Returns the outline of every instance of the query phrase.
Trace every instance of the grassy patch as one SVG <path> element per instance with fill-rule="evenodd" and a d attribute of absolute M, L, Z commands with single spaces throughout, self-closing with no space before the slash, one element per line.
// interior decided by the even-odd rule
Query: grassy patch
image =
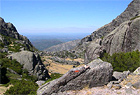
<path fill-rule="evenodd" d="M 14 74 L 8 71 L 7 70 L 6 76 L 10 79 L 14 79 L 21 78 L 20 75 Z"/>
<path fill-rule="evenodd" d="M 18 52 L 19 52 L 21 48 L 25 48 L 25 50 L 34 51 L 38 51 L 36 48 L 31 45 L 27 44 L 19 43 L 15 41 L 21 41 L 19 40 L 14 38 L 1 34 L 0 34 L 3 38 L 3 41 L 6 43 L 0 42 L 0 49 L 4 48 L 4 46 L 7 46 L 9 51 Z"/>
<path fill-rule="evenodd" d="M 46 83 L 47 83 L 55 79 L 57 79 L 61 77 L 63 75 L 58 73 L 53 73 L 49 76 L 52 77 L 45 82 Z"/>

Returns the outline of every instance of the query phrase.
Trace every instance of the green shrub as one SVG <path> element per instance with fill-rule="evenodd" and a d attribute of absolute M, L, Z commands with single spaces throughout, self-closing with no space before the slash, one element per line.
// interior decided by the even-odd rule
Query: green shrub
<path fill-rule="evenodd" d="M 104 36 L 102 36 L 101 38 L 103 41 Z"/>
<path fill-rule="evenodd" d="M 25 69 L 23 69 L 22 76 L 22 78 L 29 80 L 34 82 L 37 81 L 38 78 L 37 77 L 32 75 L 30 77 L 27 70 Z"/>
<path fill-rule="evenodd" d="M 61 77 L 63 75 L 58 73 L 57 73 L 53 73 L 49 76 L 52 77 L 45 82 L 45 83 L 49 82 L 53 80 Z"/>
<path fill-rule="evenodd" d="M 11 88 L 9 89 L 5 92 L 5 95 L 28 95 L 29 94 L 36 95 L 36 92 L 38 88 L 38 85 L 35 83 L 31 81 L 22 80 L 20 81 L 16 81 L 13 87 L 9 87 Z"/>
<path fill-rule="evenodd" d="M 21 78 L 21 76 L 17 74 L 11 73 L 11 72 L 7 70 L 6 75 L 10 81 L 11 80 Z"/>
<path fill-rule="evenodd" d="M 10 60 L 7 58 L 2 58 L 4 59 L 0 59 L 0 65 L 1 63 L 2 67 L 9 68 L 13 70 L 19 74 L 23 73 L 22 72 L 22 67 L 23 67 L 20 63 L 15 60 Z"/>
<path fill-rule="evenodd" d="M 2 81 L 4 84 L 9 82 L 10 80 L 10 78 L 16 78 L 17 76 L 15 74 L 11 73 L 6 69 L 9 68 L 13 70 L 19 74 L 23 73 L 22 72 L 22 65 L 19 64 L 21 63 L 19 63 L 15 60 L 10 60 L 7 58 L 3 58 L 5 57 L 4 53 L 3 55 L 0 55 L 0 61 L 1 69 Z"/>
<path fill-rule="evenodd" d="M 6 53 L 0 53 L 0 59 L 5 58 L 6 57 Z"/>
<path fill-rule="evenodd" d="M 124 71 L 128 70 L 133 71 L 138 67 L 140 66 L 140 53 L 137 49 L 137 51 L 130 52 L 124 53 L 125 52 L 115 53 L 111 56 L 109 54 L 105 53 L 104 54 L 102 58 L 100 58 L 104 61 L 106 61 L 112 64 L 114 71 Z"/>
<path fill-rule="evenodd" d="M 24 50 L 34 51 L 38 51 L 36 48 L 31 45 L 18 43 L 14 42 L 18 39 L 10 37 L 2 34 L 0 32 L 0 35 L 2 35 L 4 42 L 7 42 L 5 43 L 4 43 L 0 41 L 0 48 L 4 48 L 4 46 L 8 46 L 8 50 L 11 51 L 15 52 L 19 52 L 21 47 L 24 47 L 26 49 Z M 13 46 L 9 45 L 12 44 L 13 44 Z"/>
<path fill-rule="evenodd" d="M 6 76 L 7 70 L 6 68 L 2 67 L 1 70 L 1 80 L 2 84 L 5 84 L 9 82 L 10 81 L 8 77 Z"/>
<path fill-rule="evenodd" d="M 4 48 L 4 43 L 0 41 L 0 48 Z"/>

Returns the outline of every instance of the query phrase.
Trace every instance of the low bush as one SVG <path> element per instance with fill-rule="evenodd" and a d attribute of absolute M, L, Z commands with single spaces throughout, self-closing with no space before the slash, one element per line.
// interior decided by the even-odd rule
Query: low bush
<path fill-rule="evenodd" d="M 18 81 L 18 80 L 14 82 L 16 83 L 12 84 L 15 86 L 11 87 L 10 86 L 10 90 L 9 88 L 5 93 L 5 95 L 36 95 L 36 92 L 38 88 L 38 85 L 35 83 L 31 81 L 27 81 L 23 79 L 23 80 Z"/>
<path fill-rule="evenodd" d="M 23 69 L 22 76 L 22 78 L 26 79 L 30 81 L 34 81 L 33 82 L 37 81 L 38 78 L 36 76 L 30 75 L 32 76 L 29 75 L 27 70 L 25 69 Z"/>
<path fill-rule="evenodd" d="M 115 53 L 111 56 L 107 53 L 104 53 L 102 58 L 100 58 L 104 61 L 106 61 L 112 64 L 114 71 L 123 71 L 130 70 L 132 72 L 133 71 L 140 66 L 140 53 L 137 49 L 137 51 L 130 52 L 124 53 L 125 52 Z"/>
<path fill-rule="evenodd" d="M 10 60 L 7 58 L 3 58 L 1 59 L 0 60 L 0 65 L 5 68 L 9 68 L 13 70 L 19 74 L 23 73 L 22 72 L 22 67 L 23 67 L 20 63 L 15 60 Z"/>
<path fill-rule="evenodd" d="M 4 84 L 9 82 L 10 81 L 11 73 L 10 74 L 7 70 L 7 68 L 9 68 L 13 70 L 19 74 L 23 73 L 22 72 L 22 65 L 19 64 L 21 63 L 19 63 L 15 60 L 9 60 L 7 57 L 6 59 L 4 54 L 2 55 L 0 55 L 0 59 L 1 71 L 2 83 L 4 83 Z M 13 75 L 12 77 L 14 77 Z"/>

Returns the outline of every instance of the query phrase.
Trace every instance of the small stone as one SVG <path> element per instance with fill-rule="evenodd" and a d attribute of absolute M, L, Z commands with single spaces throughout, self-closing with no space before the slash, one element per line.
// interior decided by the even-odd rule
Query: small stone
<path fill-rule="evenodd" d="M 57 95 L 57 93 L 53 93 L 50 95 Z"/>
<path fill-rule="evenodd" d="M 121 82 L 119 81 L 112 81 L 114 85 L 115 84 L 119 84 Z"/>
<path fill-rule="evenodd" d="M 127 94 L 132 94 L 132 89 L 130 88 L 126 88 L 125 91 Z"/>
<path fill-rule="evenodd" d="M 116 90 L 121 88 L 121 85 L 119 84 L 113 84 L 113 87 L 112 88 L 116 89 Z"/>
<path fill-rule="evenodd" d="M 135 82 L 137 83 L 132 84 L 133 87 L 137 89 L 139 89 L 140 87 L 140 82 Z"/>
<path fill-rule="evenodd" d="M 130 73 L 129 69 L 128 71 L 123 71 L 123 75 L 124 73 L 127 77 Z"/>
<path fill-rule="evenodd" d="M 108 88 L 111 89 L 113 85 L 113 82 L 109 82 L 107 85 Z"/>
<path fill-rule="evenodd" d="M 138 67 L 133 73 L 137 75 L 139 75 L 140 73 L 140 67 Z"/>
<path fill-rule="evenodd" d="M 123 79 L 127 77 L 124 73 L 115 71 L 113 73 L 113 77 L 118 80 Z"/>
<path fill-rule="evenodd" d="M 46 82 L 44 81 L 39 80 L 41 81 L 37 81 L 35 82 L 39 85 L 37 86 L 40 86 Z"/>
<path fill-rule="evenodd" d="M 128 88 L 131 88 L 132 86 L 132 82 L 131 84 L 130 82 L 126 84 L 127 89 Z"/>

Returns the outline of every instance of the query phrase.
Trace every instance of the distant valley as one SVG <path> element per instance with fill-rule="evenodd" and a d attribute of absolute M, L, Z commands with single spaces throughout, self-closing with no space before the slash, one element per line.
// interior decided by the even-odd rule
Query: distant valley
<path fill-rule="evenodd" d="M 43 50 L 52 46 L 57 45 L 63 43 L 63 42 L 57 39 L 40 39 L 34 40 L 32 39 L 31 41 L 32 43 L 37 49 L 42 51 Z"/>
<path fill-rule="evenodd" d="M 39 50 L 41 51 L 46 50 L 46 49 L 59 44 L 65 43 L 70 41 L 79 40 L 83 38 L 84 37 L 86 37 L 84 36 L 90 34 L 88 33 L 68 33 L 60 34 L 56 33 L 55 35 L 50 33 L 43 35 L 36 35 L 38 34 L 34 35 L 26 35 L 30 40 L 33 45 Z"/>

